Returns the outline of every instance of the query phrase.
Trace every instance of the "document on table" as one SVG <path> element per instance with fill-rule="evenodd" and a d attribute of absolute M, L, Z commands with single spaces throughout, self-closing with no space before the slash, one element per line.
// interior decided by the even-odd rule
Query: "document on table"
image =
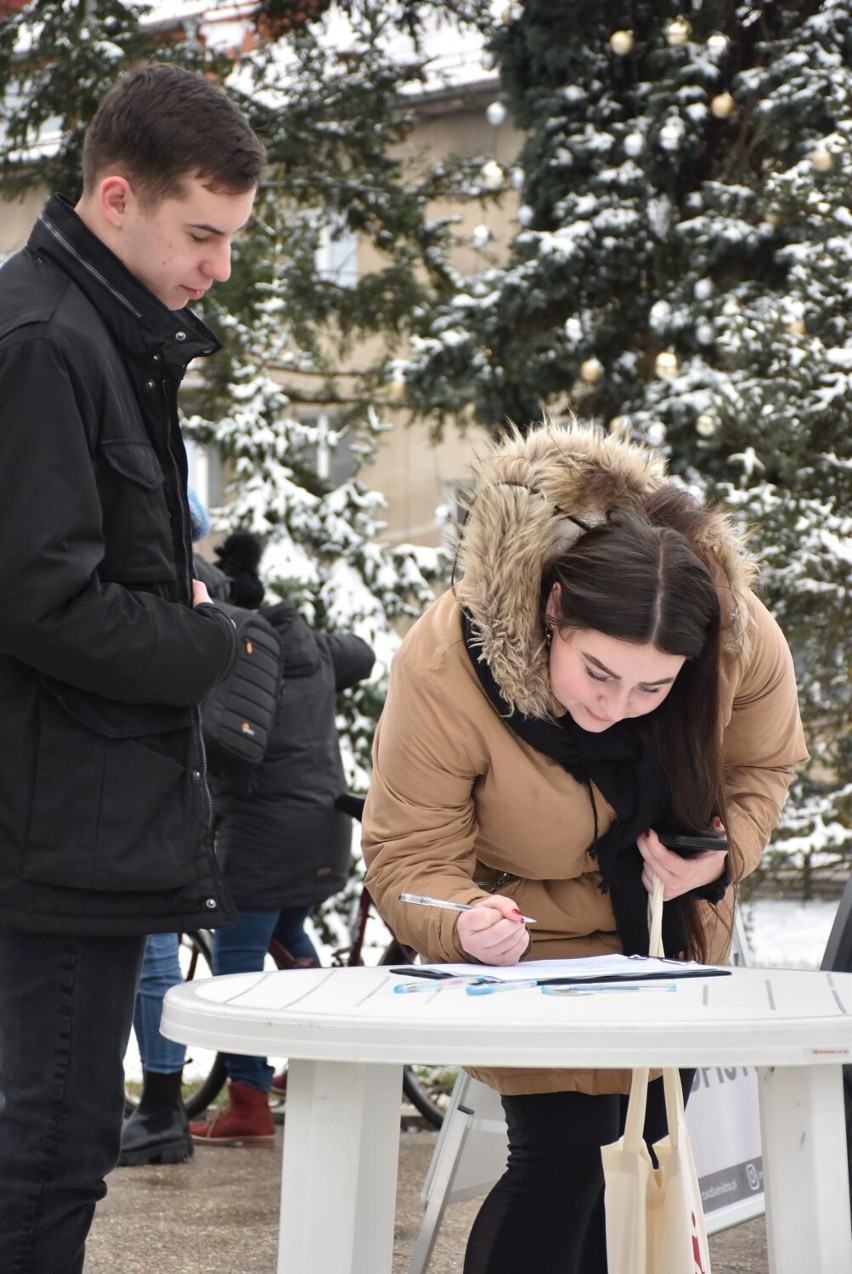
<path fill-rule="evenodd" d="M 525 961 L 513 966 L 495 966 L 473 963 L 426 964 L 394 967 L 388 971 L 397 976 L 407 975 L 416 978 L 436 979 L 455 978 L 486 982 L 534 981 L 540 984 L 594 983 L 717 976 L 729 974 L 731 969 L 689 961 L 612 954 L 603 956 L 568 959 Z"/>

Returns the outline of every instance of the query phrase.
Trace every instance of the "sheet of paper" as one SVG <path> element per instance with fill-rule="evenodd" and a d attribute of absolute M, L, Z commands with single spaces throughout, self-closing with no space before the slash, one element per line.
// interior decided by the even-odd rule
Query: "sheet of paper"
<path fill-rule="evenodd" d="M 694 962 L 612 954 L 603 956 L 571 959 L 526 961 L 513 966 L 494 966 L 472 963 L 423 964 L 405 968 L 397 965 L 393 971 L 397 974 L 407 973 L 418 977 L 418 970 L 452 976 L 488 978 L 502 981 L 563 979 L 568 980 L 621 980 L 663 977 L 674 978 L 681 976 L 711 976 L 728 971 L 717 966 L 704 965 Z"/>

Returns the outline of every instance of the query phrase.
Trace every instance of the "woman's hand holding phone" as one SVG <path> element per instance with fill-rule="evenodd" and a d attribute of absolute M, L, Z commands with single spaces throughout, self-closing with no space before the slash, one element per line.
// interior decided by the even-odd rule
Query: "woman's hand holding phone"
<path fill-rule="evenodd" d="M 710 833 L 689 835 L 649 829 L 636 840 L 644 861 L 642 882 L 649 894 L 653 891 L 654 876 L 663 883 L 663 896 L 666 901 L 716 881 L 724 872 L 727 843 L 725 829 L 718 819 Z"/>

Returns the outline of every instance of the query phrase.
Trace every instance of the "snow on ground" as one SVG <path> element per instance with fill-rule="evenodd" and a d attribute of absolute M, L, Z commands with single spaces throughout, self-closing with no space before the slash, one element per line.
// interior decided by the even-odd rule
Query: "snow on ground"
<path fill-rule="evenodd" d="M 838 906 L 837 900 L 778 900 L 774 899 L 743 903 L 741 912 L 750 949 L 748 963 L 759 966 L 813 968 L 819 967 Z"/>

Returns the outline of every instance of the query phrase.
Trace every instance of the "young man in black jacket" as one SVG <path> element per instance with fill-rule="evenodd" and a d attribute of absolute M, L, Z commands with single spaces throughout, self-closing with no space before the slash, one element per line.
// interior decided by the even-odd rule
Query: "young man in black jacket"
<path fill-rule="evenodd" d="M 229 669 L 234 653 L 233 627 L 192 574 L 185 453 L 177 419 L 176 392 L 190 359 L 217 350 L 217 338 L 185 307 L 229 274 L 230 241 L 247 221 L 265 162 L 264 147 L 226 95 L 206 79 L 176 67 L 154 64 L 129 71 L 106 95 L 85 137 L 83 194 L 76 207 L 60 195 L 49 200 L 24 249 L 0 268 L 0 598 L 0 1019 L 0 1268 L 7 1274 L 79 1274 L 94 1207 L 118 1154 L 123 1108 L 122 1060 L 130 1028 L 137 974 L 147 933 L 226 924 L 234 913 L 212 855 L 207 794 L 196 704 Z"/>

